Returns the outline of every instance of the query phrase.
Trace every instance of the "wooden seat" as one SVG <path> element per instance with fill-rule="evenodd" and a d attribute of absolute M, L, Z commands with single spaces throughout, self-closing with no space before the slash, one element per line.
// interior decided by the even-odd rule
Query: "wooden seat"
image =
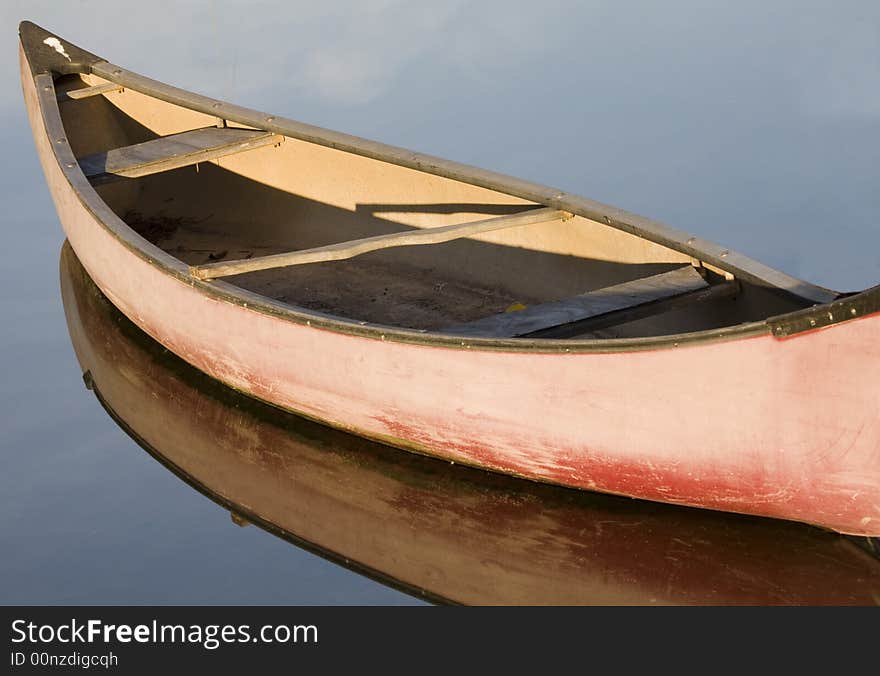
<path fill-rule="evenodd" d="M 219 262 L 190 267 L 190 274 L 194 277 L 205 280 L 263 270 L 322 262 L 343 260 L 374 251 L 397 247 L 435 244 L 498 230 L 556 221 L 564 221 L 573 217 L 572 213 L 550 208 L 530 208 L 521 212 L 497 218 L 374 236 L 299 251 L 287 252 L 249 259 Z"/>
<path fill-rule="evenodd" d="M 175 134 L 85 157 L 78 160 L 83 171 L 93 184 L 101 184 L 124 178 L 134 178 L 179 168 L 281 142 L 283 137 L 266 131 L 245 129 L 209 127 Z"/>
<path fill-rule="evenodd" d="M 124 88 L 120 85 L 110 82 L 106 83 L 58 92 L 57 101 L 62 102 L 73 100 L 79 100 L 113 92 L 121 92 Z"/>
<path fill-rule="evenodd" d="M 529 307 L 523 310 L 497 314 L 466 323 L 445 327 L 441 332 L 464 336 L 503 338 L 521 337 L 544 338 L 568 338 L 594 330 L 638 319 L 688 304 L 732 295 L 736 293 L 737 283 L 731 280 L 711 285 L 694 266 L 689 265 L 667 272 L 599 289 L 570 298 Z"/>

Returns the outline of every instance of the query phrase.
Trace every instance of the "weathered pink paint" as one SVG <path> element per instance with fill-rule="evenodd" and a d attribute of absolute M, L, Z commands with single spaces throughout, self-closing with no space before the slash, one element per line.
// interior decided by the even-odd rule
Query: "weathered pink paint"
<path fill-rule="evenodd" d="M 33 79 L 23 60 L 22 83 L 39 156 L 65 232 L 84 267 L 109 299 L 147 333 L 196 367 L 245 393 L 363 435 L 459 462 L 539 480 L 660 501 L 809 522 L 846 533 L 880 536 L 880 317 L 876 314 L 779 341 L 769 335 L 650 351 L 569 354 L 488 351 L 416 345 L 348 335 L 299 324 L 210 297 L 166 273 L 126 248 L 87 207 L 60 167 L 44 125 Z"/>

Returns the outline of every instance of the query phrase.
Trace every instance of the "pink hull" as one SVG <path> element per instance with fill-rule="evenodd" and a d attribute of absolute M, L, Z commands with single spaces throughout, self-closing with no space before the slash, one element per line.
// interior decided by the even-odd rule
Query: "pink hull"
<path fill-rule="evenodd" d="M 544 353 L 488 351 L 409 344 L 338 333 L 299 324 L 205 295 L 197 288 L 171 276 L 130 250 L 86 207 L 60 167 L 45 127 L 32 77 L 25 70 L 25 96 L 42 165 L 65 232 L 84 267 L 110 300 L 151 336 L 204 372 L 252 396 L 368 437 L 451 460 L 538 480 L 667 502 L 809 522 L 846 533 L 880 536 L 880 316 L 875 314 L 781 340 L 768 335 L 659 350 L 610 353 Z"/>

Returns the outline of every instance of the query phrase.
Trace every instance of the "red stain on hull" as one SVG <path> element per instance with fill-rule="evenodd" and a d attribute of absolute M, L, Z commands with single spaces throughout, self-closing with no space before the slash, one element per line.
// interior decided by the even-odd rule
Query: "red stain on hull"
<path fill-rule="evenodd" d="M 489 444 L 475 441 L 448 443 L 449 436 L 435 435 L 396 419 L 380 416 L 382 422 L 396 439 L 412 443 L 423 452 L 465 464 L 559 485 L 687 506 L 802 521 L 841 530 L 863 523 L 864 516 L 877 512 L 877 493 L 854 491 L 848 488 L 826 483 L 815 477 L 792 478 L 785 483 L 762 467 L 734 474 L 701 465 L 698 458 L 683 458 L 664 465 L 603 455 L 582 447 L 574 449 L 521 448 L 516 455 L 530 458 L 530 463 L 513 463 L 510 454 L 501 454 Z"/>

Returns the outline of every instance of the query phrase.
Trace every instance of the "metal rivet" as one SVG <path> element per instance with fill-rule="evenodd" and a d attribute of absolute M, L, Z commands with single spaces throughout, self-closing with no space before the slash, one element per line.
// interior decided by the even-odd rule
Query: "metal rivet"
<path fill-rule="evenodd" d="M 686 244 L 690 245 L 694 244 L 695 240 L 695 238 L 693 237 L 691 237 L 686 240 Z"/>
<path fill-rule="evenodd" d="M 69 168 L 73 168 L 77 165 L 74 163 L 68 163 L 65 165 Z"/>
<path fill-rule="evenodd" d="M 605 216 L 604 219 L 607 224 L 611 224 L 611 219 L 609 216 Z"/>
<path fill-rule="evenodd" d="M 857 313 L 857 312 L 856 308 L 851 308 L 850 311 L 851 315 L 856 315 Z"/>
<path fill-rule="evenodd" d="M 64 138 L 60 138 L 56 140 L 56 143 L 61 144 L 62 144 L 66 141 L 65 140 Z"/>
<path fill-rule="evenodd" d="M 828 316 L 829 320 L 833 321 L 834 318 L 832 313 L 830 312 L 828 312 Z"/>
<path fill-rule="evenodd" d="M 270 116 L 265 119 L 265 121 L 269 123 L 273 122 L 275 118 Z"/>
<path fill-rule="evenodd" d="M 810 324 L 811 326 L 815 326 L 816 324 L 816 320 L 814 319 L 810 319 Z"/>
<path fill-rule="evenodd" d="M 720 257 L 723 258 L 727 257 L 729 255 L 729 251 L 725 250 L 721 252 Z"/>
<path fill-rule="evenodd" d="M 122 70 L 120 69 L 116 69 L 112 71 L 113 76 L 114 75 L 118 75 L 122 74 Z"/>
<path fill-rule="evenodd" d="M 48 85 L 43 87 L 44 91 L 51 91 L 52 87 Z"/>
<path fill-rule="evenodd" d="M 214 108 L 218 108 L 222 105 L 221 104 L 220 102 L 216 102 L 212 104 L 213 109 Z"/>

